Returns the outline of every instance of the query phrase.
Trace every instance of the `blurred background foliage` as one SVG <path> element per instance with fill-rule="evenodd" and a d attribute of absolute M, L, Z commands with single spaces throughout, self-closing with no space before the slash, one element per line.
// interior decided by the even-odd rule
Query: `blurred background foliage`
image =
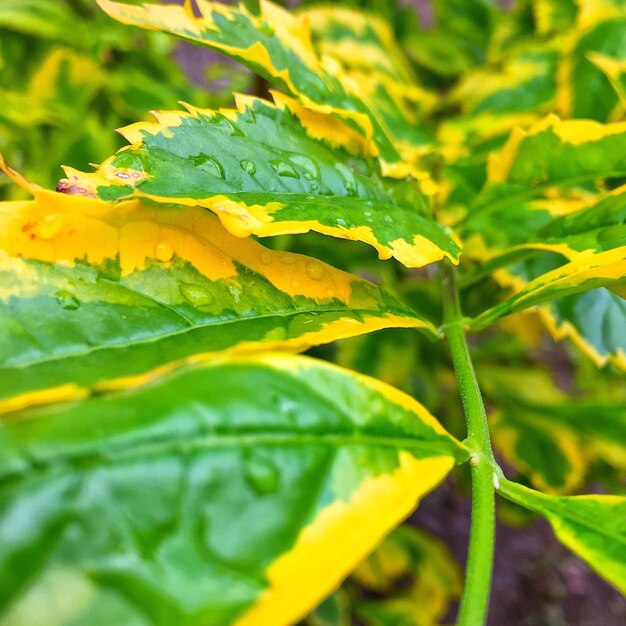
<path fill-rule="evenodd" d="M 108 157 L 125 143 L 112 129 L 148 118 L 150 110 L 178 108 L 180 99 L 202 108 L 230 106 L 235 91 L 265 95 L 267 86 L 239 66 L 214 53 L 157 33 L 123 26 L 106 16 L 92 0 L 0 0 L 0 151 L 11 166 L 36 183 L 53 188 L 62 175 L 61 164 L 83 169 Z M 484 182 L 487 152 L 502 144 L 514 126 L 558 110 L 557 75 L 567 30 L 575 22 L 577 7 L 575 0 L 520 0 L 506 13 L 495 0 L 342 0 L 341 5 L 369 10 L 386 18 L 413 66 L 418 82 L 439 96 L 432 119 L 439 123 L 437 138 L 452 151 L 462 146 L 468 154 L 447 167 L 446 176 L 454 180 L 457 189 L 448 199 L 449 208 L 462 205 Z M 626 390 L 623 373 L 609 363 L 601 369 L 571 343 L 553 341 L 536 312 L 507 317 L 498 327 L 471 337 L 475 363 L 492 421 L 494 444 L 508 477 L 553 493 L 607 492 L 626 495 Z M 410 523 L 394 532 L 344 586 L 305 621 L 308 626 L 432 626 L 451 622 L 458 597 L 469 524 L 468 477 L 462 470 L 424 502 Z M 626 623 L 626 601 L 556 544 L 546 524 L 506 502 L 501 507 L 490 624 L 595 626 Z M 313 349 L 314 355 L 376 377 L 414 395 L 460 439 L 466 430 L 446 346 L 430 342 L 419 333 L 393 329 Z M 263 244 L 308 254 L 378 283 L 433 320 L 441 319 L 439 284 L 431 268 L 408 270 L 395 263 L 380 263 L 368 246 L 312 234 L 266 239 Z M 582 94 L 570 115 L 612 121 L 623 115 L 623 74 L 610 74 L 610 61 L 621 49 L 626 31 L 623 20 L 615 25 L 603 23 L 581 40 L 567 39 L 571 58 L 581 65 L 583 76 L 570 90 Z M 466 286 L 463 295 L 467 311 L 482 310 L 502 294 L 502 287 L 489 279 Z M 21 191 L 0 176 L 0 199 L 19 199 Z M 291 9 L 319 3 L 286 1 L 282 3 Z M 507 533 L 510 525 L 526 529 L 513 537 Z"/>
<path fill-rule="evenodd" d="M 230 105 L 233 91 L 246 91 L 251 80 L 250 75 L 241 67 L 207 51 L 179 42 L 164 34 L 129 28 L 113 20 L 101 11 L 94 0 L 2 0 L 0 6 L 0 151 L 11 165 L 31 180 L 46 187 L 54 187 L 62 174 L 60 164 L 83 168 L 90 162 L 97 163 L 124 145 L 124 140 L 112 130 L 146 118 L 150 110 L 177 108 L 180 99 L 198 106 L 217 107 Z M 22 192 L 7 185 L 4 176 L 0 181 L 0 198 L 14 197 Z"/>

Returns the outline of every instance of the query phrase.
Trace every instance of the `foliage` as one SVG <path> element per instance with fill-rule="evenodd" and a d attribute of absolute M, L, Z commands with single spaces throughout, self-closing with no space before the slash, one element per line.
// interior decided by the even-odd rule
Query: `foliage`
<path fill-rule="evenodd" d="M 180 5 L 97 1 L 117 21 L 159 32 L 142 55 L 128 54 L 137 32 L 85 7 L 79 34 L 91 19 L 103 38 L 68 38 L 66 5 L 33 0 L 0 6 L 0 26 L 40 37 L 25 90 L 15 90 L 17 63 L 28 40 L 14 33 L 2 41 L 7 93 L 0 121 L 12 135 L 3 148 L 36 181 L 54 174 L 42 146 L 98 143 L 100 164 L 86 173 L 70 160 L 55 192 L 38 186 L 1 161 L 8 187 L 32 199 L 0 202 L 0 449 L 0 624 L 252 625 L 305 623 L 341 626 L 355 617 L 372 626 L 438 624 L 462 589 L 457 563 L 433 537 L 400 524 L 452 470 L 461 482 L 471 473 L 473 513 L 470 549 L 458 624 L 484 623 L 491 577 L 495 493 L 549 520 L 557 538 L 623 593 L 626 576 L 626 496 L 621 482 L 626 466 L 626 131 L 624 89 L 626 6 L 621 0 L 522 0 L 508 13 L 486 0 L 437 0 L 434 27 L 426 32 L 354 8 L 308 5 L 290 12 L 266 0 L 233 6 L 206 0 Z M 272 84 L 271 99 L 239 94 L 227 108 L 189 85 L 167 55 L 172 44 L 161 33 L 172 33 L 233 59 Z M 120 131 L 129 144 L 117 151 L 102 129 L 128 118 L 140 119 Z M 582 495 L 591 480 L 617 495 Z M 166 109 L 141 122 L 150 97 Z M 179 94 L 192 103 L 173 109 Z M 546 352 L 562 359 L 551 369 Z"/>
<path fill-rule="evenodd" d="M 207 87 L 226 81 L 234 89 L 245 89 L 248 82 L 247 75 L 236 68 L 215 62 L 204 78 L 204 88 L 192 84 L 176 61 L 175 42 L 162 34 L 133 31 L 108 18 L 92 0 L 4 0 L 0 9 L 0 97 L 3 103 L 0 113 L 0 150 L 9 161 L 35 182 L 47 186 L 55 185 L 60 174 L 59 163 L 79 167 L 90 161 L 99 162 L 121 146 L 123 141 L 110 131 L 145 117 L 147 111 L 175 107 L 178 100 L 186 98 L 201 106 L 219 106 L 228 104 L 228 98 L 222 96 L 220 91 L 206 91 Z M 13 187 L 3 186 L 0 190 L 0 197 L 13 197 L 20 194 Z"/>

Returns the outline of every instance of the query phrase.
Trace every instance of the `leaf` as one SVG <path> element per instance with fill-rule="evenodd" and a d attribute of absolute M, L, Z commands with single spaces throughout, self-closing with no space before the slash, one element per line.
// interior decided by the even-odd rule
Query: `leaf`
<path fill-rule="evenodd" d="M 55 0 L 3 0 L 0 6 L 0 27 L 21 32 L 25 34 L 67 41 L 72 39 L 69 33 L 74 29 L 82 30 L 82 26 L 64 3 L 60 3 Z"/>
<path fill-rule="evenodd" d="M 189 107 L 189 112 L 155 112 L 158 122 L 135 124 L 122 131 L 131 144 L 103 163 L 94 174 L 85 174 L 66 169 L 68 177 L 61 184 L 63 189 L 81 188 L 108 199 L 137 195 L 159 201 L 206 207 L 215 212 L 229 231 L 240 237 L 252 234 L 263 236 L 314 231 L 337 237 L 365 242 L 375 247 L 381 258 L 394 257 L 409 267 L 417 267 L 448 257 L 456 263 L 460 249 L 449 231 L 434 220 L 424 197 L 410 181 L 397 181 L 381 178 L 375 162 L 353 159 L 349 154 L 310 137 L 291 111 L 258 99 L 240 97 L 238 110 L 214 111 Z"/>
<path fill-rule="evenodd" d="M 406 161 L 416 163 L 422 155 L 432 150 L 436 141 L 425 128 L 424 116 L 434 108 L 438 101 L 438 94 L 419 85 L 405 54 L 396 41 L 389 23 L 377 15 L 342 7 L 319 6 L 302 10 L 300 14 L 304 16 L 311 27 L 314 46 L 320 57 L 326 59 L 332 58 L 341 69 L 341 76 L 346 83 L 353 85 L 353 89 L 368 106 Z"/>
<path fill-rule="evenodd" d="M 553 34 L 564 31 L 575 25 L 578 9 L 577 0 L 533 0 L 532 6 L 538 34 Z"/>
<path fill-rule="evenodd" d="M 510 368 L 505 370 L 499 365 L 488 367 L 483 366 L 479 370 L 479 379 L 488 404 L 493 407 L 490 416 L 490 428 L 496 447 L 510 465 L 530 478 L 535 487 L 553 493 L 572 492 L 580 487 L 587 478 L 588 469 L 592 463 L 599 461 L 620 469 L 626 469 L 626 402 L 613 394 L 602 394 L 593 386 L 590 394 L 574 398 L 557 388 L 548 372 Z"/>
<path fill-rule="evenodd" d="M 229 6 L 208 0 L 199 0 L 197 4 L 202 17 L 195 16 L 189 3 L 185 7 L 153 4 L 132 6 L 107 0 L 98 0 L 99 5 L 111 16 L 123 23 L 171 33 L 209 47 L 236 60 L 297 98 L 304 107 L 320 114 L 332 113 L 367 140 L 368 149 L 379 156 L 383 172 L 387 175 L 403 177 L 412 169 L 403 163 L 398 152 L 375 116 L 361 99 L 357 90 L 344 80 L 336 68 L 328 68 L 315 52 L 306 18 L 292 13 L 266 0 L 259 1 L 259 15 L 252 14 L 243 3 L 238 6 Z"/>
<path fill-rule="evenodd" d="M 341 593 L 341 591 L 337 591 L 325 599 L 307 618 L 305 622 L 307 626 L 350 626 L 349 607 L 349 601 L 345 594 Z"/>
<path fill-rule="evenodd" d="M 592 60 L 594 56 L 599 54 L 626 61 L 626 39 L 624 35 L 626 28 L 626 10 L 622 2 L 585 0 L 581 3 L 581 8 L 576 29 L 572 32 L 565 46 L 563 62 L 559 71 L 558 98 L 560 113 L 566 117 L 595 119 L 601 121 L 608 121 L 619 101 L 618 96 L 606 74 Z"/>
<path fill-rule="evenodd" d="M 599 69 L 603 72 L 610 82 L 614 89 L 622 105 L 622 107 L 626 105 L 626 59 L 619 59 L 613 56 L 595 52 L 587 53 L 587 58 Z"/>
<path fill-rule="evenodd" d="M 626 172 L 626 123 L 601 124 L 590 120 L 561 120 L 555 116 L 549 116 L 526 130 L 520 129 L 513 133 L 504 148 L 490 159 L 488 171 L 488 184 L 479 197 L 475 209 L 511 193 L 519 197 L 534 196 L 541 187 L 558 186 L 568 187 L 590 181 L 623 176 Z"/>
<path fill-rule="evenodd" d="M 353 578 L 367 590 L 388 596 L 381 600 L 366 599 L 356 602 L 356 613 L 368 625 L 400 624 L 408 626 L 436 626 L 445 615 L 452 601 L 459 599 L 462 586 L 462 577 L 459 565 L 443 541 L 423 530 L 405 525 L 395 530 L 368 559 L 355 570 Z"/>
<path fill-rule="evenodd" d="M 465 459 L 468 453 L 416 401 L 376 381 L 308 358 L 278 355 L 224 359 L 180 369 L 145 385 L 122 392 L 94 395 L 72 403 L 58 403 L 17 413 L 2 422 L 2 492 L 0 496 L 0 527 L 10 540 L 0 543 L 0 610 L 5 623 L 66 624 L 180 624 L 209 626 L 290 625 L 314 607 L 450 471 L 456 458 Z"/>
<path fill-rule="evenodd" d="M 618 246 L 623 240 L 622 231 L 626 229 L 622 207 L 625 189 L 619 186 L 608 192 L 626 173 L 626 123 L 602 124 L 588 120 L 563 121 L 551 116 L 527 129 L 514 131 L 503 149 L 490 157 L 487 181 L 474 203 L 463 225 L 462 235 L 467 244 L 467 253 L 483 261 L 508 254 L 517 249 L 539 249 L 556 251 L 573 260 L 581 253 L 605 250 Z"/>
<path fill-rule="evenodd" d="M 75 117 L 77 113 L 83 115 L 88 103 L 103 80 L 99 67 L 88 57 L 67 48 L 54 48 L 37 68 L 30 81 L 28 87 L 29 97 L 34 101 L 43 100 L 48 107 L 59 110 L 61 119 Z"/>
<path fill-rule="evenodd" d="M 555 340 L 569 339 L 598 366 L 604 366 L 609 362 L 622 370 L 626 370 L 626 302 L 624 295 L 601 286 L 595 289 L 553 300 L 540 307 L 538 311 L 541 320 Z M 536 258 L 527 260 L 495 273 L 494 276 L 501 286 L 509 286 L 519 291 L 532 279 L 558 266 L 561 262 L 553 255 L 547 254 Z M 618 284 L 615 289 L 620 290 Z"/>
<path fill-rule="evenodd" d="M 0 339 L 4 349 L 0 358 L 0 409 L 9 410 L 57 396 L 82 397 L 86 385 L 117 385 L 141 378 L 147 370 L 170 367 L 171 361 L 196 361 L 219 351 L 265 349 L 279 347 L 297 350 L 385 327 L 414 327 L 436 332 L 430 323 L 372 284 L 304 255 L 269 250 L 254 241 L 235 238 L 226 232 L 215 217 L 200 208 L 155 206 L 136 200 L 115 204 L 40 190 L 33 201 L 0 203 Z"/>
<path fill-rule="evenodd" d="M 622 592 L 626 594 L 626 498 L 615 496 L 549 496 L 501 478 L 499 491 L 505 497 L 543 516 L 550 522 L 558 539 L 584 560 L 600 575 Z"/>
<path fill-rule="evenodd" d="M 416 63 L 427 70 L 448 78 L 457 76 L 473 66 L 484 62 L 488 46 L 492 35 L 495 18 L 494 3 L 489 0 L 435 0 L 433 7 L 435 26 L 431 29 L 416 32 L 407 43 L 407 51 Z"/>

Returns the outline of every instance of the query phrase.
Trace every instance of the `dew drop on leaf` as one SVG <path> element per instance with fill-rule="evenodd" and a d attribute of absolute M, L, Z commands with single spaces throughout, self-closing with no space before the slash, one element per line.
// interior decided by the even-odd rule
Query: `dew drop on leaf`
<path fill-rule="evenodd" d="M 256 166 L 254 162 L 250 160 L 246 159 L 240 161 L 240 164 L 243 170 L 247 173 L 253 176 L 256 172 Z"/>
<path fill-rule="evenodd" d="M 278 160 L 271 160 L 270 164 L 276 173 L 280 176 L 285 177 L 294 178 L 298 179 L 299 176 L 295 169 L 288 163 L 284 161 Z"/>
<path fill-rule="evenodd" d="M 307 276 L 313 280 L 320 281 L 324 278 L 325 270 L 322 264 L 316 261 L 310 261 L 306 263 L 306 267 L 305 269 Z"/>
<path fill-rule="evenodd" d="M 223 179 L 224 177 L 224 168 L 218 160 L 211 156 L 209 156 L 204 153 L 200 153 L 196 155 L 187 157 L 194 165 L 199 166 L 204 170 L 216 177 Z"/>
<path fill-rule="evenodd" d="M 265 265 L 270 265 L 272 262 L 272 254 L 268 251 L 263 251 L 260 256 L 261 263 Z"/>
<path fill-rule="evenodd" d="M 342 178 L 347 195 L 356 195 L 357 189 L 353 171 L 348 167 L 342 163 L 337 163 L 335 166 Z"/>
<path fill-rule="evenodd" d="M 266 457 L 260 455 L 256 452 L 250 452 L 244 455 L 244 472 L 245 480 L 256 493 L 260 495 L 267 495 L 273 493 L 278 489 L 280 482 L 280 472 L 278 468 L 272 460 Z"/>
<path fill-rule="evenodd" d="M 206 288 L 200 285 L 192 283 L 180 282 L 179 287 L 180 291 L 184 298 L 191 304 L 196 307 L 206 306 L 212 304 L 215 300 L 213 294 Z"/>
<path fill-rule="evenodd" d="M 156 245 L 154 251 L 154 256 L 157 261 L 164 263 L 170 262 L 174 254 L 174 249 L 169 241 L 161 240 Z"/>
<path fill-rule="evenodd" d="M 58 290 L 55 294 L 57 300 L 61 307 L 65 310 L 77 310 L 81 305 L 79 299 L 72 293 L 66 290 Z"/>
<path fill-rule="evenodd" d="M 319 179 L 320 176 L 318 168 L 314 162 L 306 156 L 302 155 L 294 155 L 290 157 L 290 161 L 300 169 L 303 173 L 303 177 L 307 180 Z"/>

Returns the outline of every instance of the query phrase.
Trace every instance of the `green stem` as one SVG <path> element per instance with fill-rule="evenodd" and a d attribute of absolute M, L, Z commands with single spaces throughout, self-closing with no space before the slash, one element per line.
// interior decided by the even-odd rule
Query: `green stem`
<path fill-rule="evenodd" d="M 484 404 L 472 364 L 463 326 L 464 322 L 460 306 L 455 271 L 452 266 L 447 266 L 443 285 L 444 311 L 444 328 L 449 344 L 466 420 L 468 433 L 467 443 L 472 451 L 471 463 L 472 489 L 472 508 L 469 547 L 464 590 L 460 605 L 457 626 L 479 626 L 485 623 L 488 608 L 492 574 L 495 533 L 495 495 L 494 478 L 497 474 L 497 465 L 493 455 Z"/>

